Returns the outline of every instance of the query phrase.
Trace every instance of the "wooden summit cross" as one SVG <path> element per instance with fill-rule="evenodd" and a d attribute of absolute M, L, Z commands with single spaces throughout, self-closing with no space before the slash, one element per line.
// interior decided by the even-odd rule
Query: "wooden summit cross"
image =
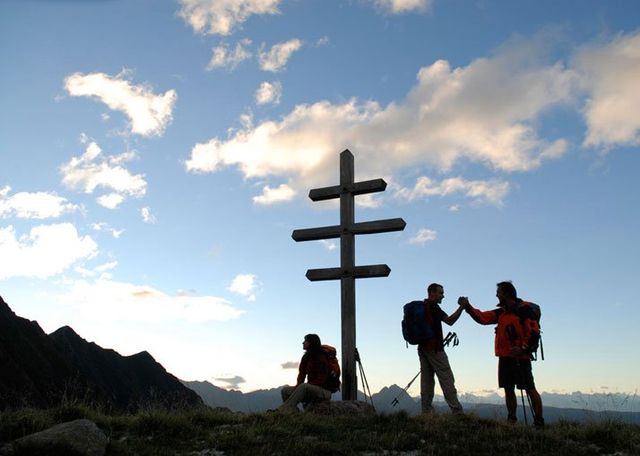
<path fill-rule="evenodd" d="M 383 178 L 354 183 L 354 159 L 352 153 L 347 149 L 340 154 L 340 185 L 314 189 L 309 192 L 310 200 L 317 201 L 340 198 L 340 225 L 294 230 L 291 237 L 296 241 L 304 241 L 340 238 L 341 262 L 340 268 L 309 269 L 305 275 L 310 281 L 333 280 L 341 279 L 342 369 L 342 400 L 357 400 L 356 357 L 355 292 L 355 278 L 384 277 L 389 276 L 390 268 L 385 264 L 355 266 L 355 234 L 370 234 L 404 230 L 406 223 L 402 218 L 389 219 L 358 223 L 354 223 L 354 196 L 369 193 L 384 191 L 387 185 Z"/>

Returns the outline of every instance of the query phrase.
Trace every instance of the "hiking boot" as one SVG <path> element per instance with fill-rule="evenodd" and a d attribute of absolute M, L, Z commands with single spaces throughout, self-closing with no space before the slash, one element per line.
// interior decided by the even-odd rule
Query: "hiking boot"
<path fill-rule="evenodd" d="M 545 424 L 544 418 L 540 417 L 535 417 L 534 420 L 534 425 L 535 427 L 540 429 L 544 428 Z"/>
<path fill-rule="evenodd" d="M 516 415 L 508 415 L 507 420 L 508 423 L 511 424 L 516 424 L 518 420 Z"/>

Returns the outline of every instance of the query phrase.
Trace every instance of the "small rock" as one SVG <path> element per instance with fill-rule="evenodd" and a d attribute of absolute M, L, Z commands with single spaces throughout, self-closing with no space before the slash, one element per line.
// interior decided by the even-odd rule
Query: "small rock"
<path fill-rule="evenodd" d="M 97 427 L 92 421 L 85 419 L 77 420 L 57 425 L 43 431 L 23 437 L 13 442 L 13 448 L 17 453 L 40 454 L 47 454 L 53 448 L 59 452 L 65 451 L 69 454 L 87 456 L 104 456 L 108 440 L 104 432 Z"/>

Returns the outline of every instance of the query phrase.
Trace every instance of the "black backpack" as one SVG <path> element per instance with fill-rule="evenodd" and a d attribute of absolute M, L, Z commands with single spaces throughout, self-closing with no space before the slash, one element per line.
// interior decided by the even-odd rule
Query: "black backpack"
<path fill-rule="evenodd" d="M 408 344 L 415 345 L 427 342 L 429 340 L 436 336 L 432 327 L 426 323 L 424 301 L 412 301 L 404 305 L 403 310 L 404 313 L 402 321 L 402 333 L 405 340 Z"/>

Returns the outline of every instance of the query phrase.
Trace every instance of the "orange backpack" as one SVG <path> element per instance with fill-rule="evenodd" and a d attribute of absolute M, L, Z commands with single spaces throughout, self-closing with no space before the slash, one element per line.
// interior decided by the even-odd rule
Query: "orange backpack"
<path fill-rule="evenodd" d="M 337 352 L 333 346 L 327 345 L 322 345 L 321 347 L 323 352 L 325 356 L 325 362 L 328 368 L 328 373 L 325 388 L 333 393 L 339 391 L 341 383 L 340 380 L 341 370 L 336 356 Z"/>

